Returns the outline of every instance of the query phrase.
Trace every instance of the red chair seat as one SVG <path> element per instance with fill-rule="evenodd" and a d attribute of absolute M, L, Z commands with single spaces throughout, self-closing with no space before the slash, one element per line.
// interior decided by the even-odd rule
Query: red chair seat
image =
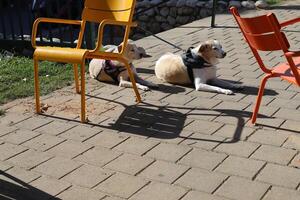
<path fill-rule="evenodd" d="M 283 63 L 273 68 L 272 72 L 276 74 L 278 74 L 279 77 L 291 83 L 296 84 L 297 84 L 296 78 L 295 77 L 292 72 L 289 64 L 287 63 Z M 299 73 L 300 75 L 300 57 L 293 59 Z"/>

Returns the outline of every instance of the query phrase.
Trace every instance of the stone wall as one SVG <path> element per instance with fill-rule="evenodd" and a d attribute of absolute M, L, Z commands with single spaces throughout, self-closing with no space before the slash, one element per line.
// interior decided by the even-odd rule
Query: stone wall
<path fill-rule="evenodd" d="M 212 0 L 171 0 L 159 6 L 146 11 L 142 13 L 135 17 L 138 22 L 140 27 L 153 33 L 157 33 L 163 31 L 191 22 L 198 19 L 210 16 L 212 12 L 213 2 Z M 221 13 L 227 11 L 228 7 L 234 5 L 240 7 L 242 3 L 238 0 L 218 0 L 217 7 L 217 13 Z M 136 14 L 140 11 L 158 4 L 164 0 L 138 0 L 136 7 Z M 146 35 L 144 31 L 135 28 L 134 38 L 140 38 Z"/>

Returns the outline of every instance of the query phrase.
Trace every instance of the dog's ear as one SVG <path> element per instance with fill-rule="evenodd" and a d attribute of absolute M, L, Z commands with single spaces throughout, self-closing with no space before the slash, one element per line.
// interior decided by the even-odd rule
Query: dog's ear
<path fill-rule="evenodd" d="M 204 43 L 206 44 L 201 44 L 198 50 L 199 54 L 200 53 L 204 52 L 212 48 L 212 45 L 210 44 Z"/>
<path fill-rule="evenodd" d="M 141 56 L 146 58 L 149 57 L 153 57 L 151 55 L 147 54 L 144 48 L 143 47 L 139 47 L 137 48 L 139 53 L 143 55 Z"/>

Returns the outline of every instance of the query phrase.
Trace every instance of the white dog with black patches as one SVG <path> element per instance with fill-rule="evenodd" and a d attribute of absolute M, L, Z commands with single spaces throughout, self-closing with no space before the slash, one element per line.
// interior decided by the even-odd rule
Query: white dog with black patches
<path fill-rule="evenodd" d="M 190 84 L 194 83 L 195 89 L 198 91 L 205 91 L 221 93 L 229 95 L 234 93 L 231 89 L 242 89 L 243 86 L 218 79 L 216 75 L 217 70 L 216 65 L 218 63 L 218 59 L 223 58 L 227 55 L 222 48 L 221 44 L 216 40 L 209 40 L 195 48 L 191 47 L 185 54 L 181 55 L 177 55 L 170 53 L 168 53 L 159 58 L 155 66 L 155 73 L 158 78 L 170 83 L 175 84 L 182 84 L 180 85 Z"/>
<path fill-rule="evenodd" d="M 132 83 L 129 80 L 129 75 L 124 64 L 118 61 L 110 60 L 96 59 L 92 59 L 89 65 L 89 72 L 91 77 L 100 81 L 114 83 L 118 83 L 120 87 L 132 87 Z M 136 45 L 129 42 L 126 47 L 124 51 L 125 51 L 125 56 L 130 64 L 131 68 L 133 74 L 138 88 L 145 91 L 149 90 L 149 86 L 155 88 L 159 86 L 148 81 L 144 80 L 138 76 L 136 69 L 133 64 L 132 65 L 133 60 L 137 60 L 148 56 L 145 51 L 142 47 L 137 47 Z M 122 45 L 121 43 L 119 46 L 111 45 L 104 46 L 105 52 L 113 52 L 117 53 L 121 51 Z"/>

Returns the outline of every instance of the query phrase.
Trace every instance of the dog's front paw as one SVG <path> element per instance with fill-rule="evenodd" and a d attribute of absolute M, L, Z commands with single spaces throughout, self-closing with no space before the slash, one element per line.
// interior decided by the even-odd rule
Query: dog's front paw
<path fill-rule="evenodd" d="M 221 93 L 228 95 L 230 95 L 234 94 L 232 90 L 222 90 Z"/>
<path fill-rule="evenodd" d="M 139 88 L 144 91 L 149 91 L 151 89 L 149 87 L 145 86 L 140 86 Z"/>

